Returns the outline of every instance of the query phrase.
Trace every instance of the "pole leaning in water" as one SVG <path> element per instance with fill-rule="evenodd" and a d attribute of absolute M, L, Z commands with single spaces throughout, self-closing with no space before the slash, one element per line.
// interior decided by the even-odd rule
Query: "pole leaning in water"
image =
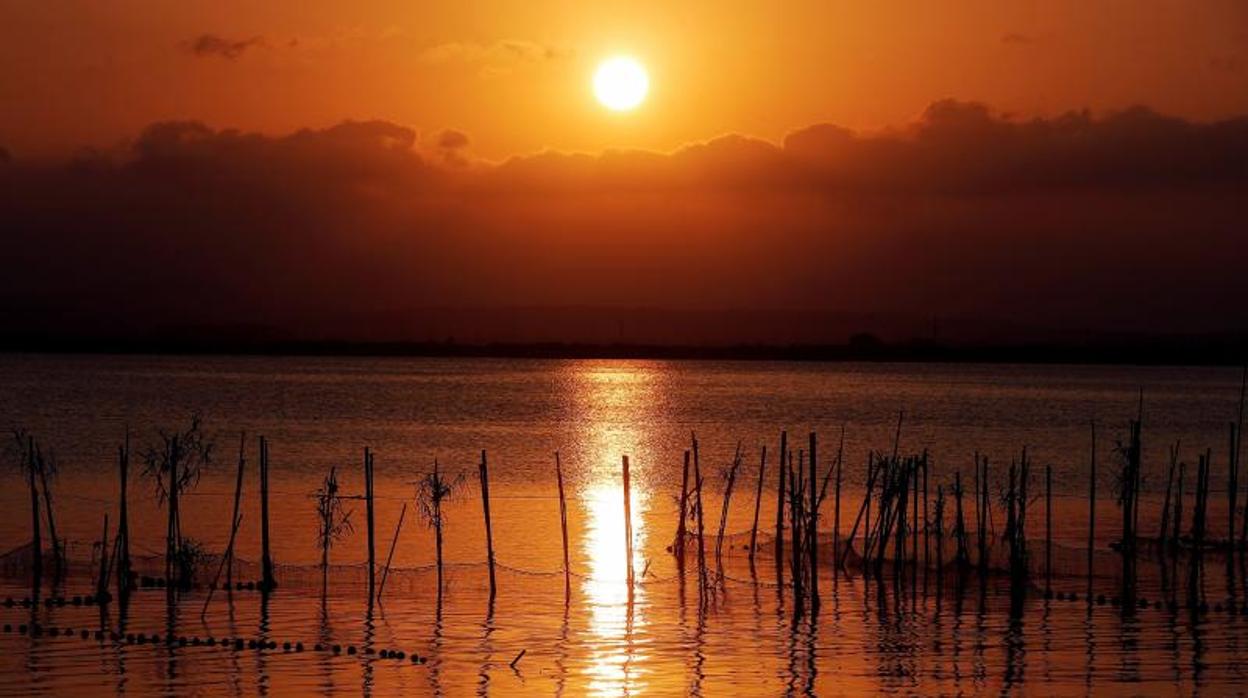
<path fill-rule="evenodd" d="M 494 550 L 492 539 L 492 528 L 489 499 L 488 466 L 486 450 L 482 449 L 479 466 L 479 470 L 486 538 L 489 581 L 489 598 L 491 605 L 496 597 L 496 583 Z"/>

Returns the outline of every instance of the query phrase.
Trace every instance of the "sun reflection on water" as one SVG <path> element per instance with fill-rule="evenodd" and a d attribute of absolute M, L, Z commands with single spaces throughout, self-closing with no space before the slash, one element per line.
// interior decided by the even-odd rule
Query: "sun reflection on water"
<path fill-rule="evenodd" d="M 587 518 L 582 545 L 588 572 L 581 589 L 589 611 L 589 629 L 597 642 L 589 690 L 596 695 L 615 696 L 643 688 L 644 653 L 638 650 L 635 639 L 646 627 L 644 587 L 636 585 L 630 601 L 627 577 L 627 549 L 622 481 L 622 455 L 635 454 L 645 435 L 637 426 L 646 422 L 637 418 L 654 400 L 652 371 L 644 367 L 595 366 L 579 375 L 577 401 L 595 418 L 584 421 L 584 443 L 591 445 L 586 484 L 579 495 Z M 650 497 L 644 478 L 637 478 L 637 471 L 645 466 L 633 457 L 631 517 L 633 536 L 633 564 L 638 582 L 646 568 L 645 551 L 648 532 L 644 520 Z"/>

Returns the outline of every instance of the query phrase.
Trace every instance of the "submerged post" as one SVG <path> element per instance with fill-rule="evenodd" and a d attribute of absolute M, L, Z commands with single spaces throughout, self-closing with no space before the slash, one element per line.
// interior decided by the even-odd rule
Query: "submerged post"
<path fill-rule="evenodd" d="M 568 530 L 567 511 L 559 453 L 556 451 L 555 456 L 561 523 L 563 559 L 565 582 L 565 600 L 570 599 L 571 590 L 570 573 L 570 562 L 568 538 Z"/>
<path fill-rule="evenodd" d="M 634 579 L 633 544 L 631 513 L 631 491 L 629 457 L 625 454 L 622 458 L 624 519 L 624 529 L 626 541 L 626 565 L 628 589 L 630 601 L 633 595 Z"/>
<path fill-rule="evenodd" d="M 489 499 L 488 466 L 486 451 L 483 448 L 479 465 L 479 470 L 486 538 L 490 596 L 491 605 L 496 595 L 496 584 L 494 552 L 492 538 L 492 529 Z"/>

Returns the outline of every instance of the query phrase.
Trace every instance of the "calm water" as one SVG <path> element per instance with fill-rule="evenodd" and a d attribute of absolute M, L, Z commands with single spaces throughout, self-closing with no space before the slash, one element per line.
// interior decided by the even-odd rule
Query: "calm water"
<path fill-rule="evenodd" d="M 1226 424 L 1237 416 L 1240 374 L 1236 369 L 408 359 L 61 357 L 0 356 L 0 427 L 23 426 L 56 453 L 56 521 L 75 558 L 89 563 L 106 512 L 116 518 L 116 449 L 128 426 L 137 451 L 152 441 L 155 427 L 176 428 L 199 412 L 216 445 L 214 460 L 183 505 L 183 532 L 214 552 L 226 546 L 240 432 L 246 431 L 248 462 L 239 550 L 245 561 L 258 558 L 259 539 L 254 434 L 270 438 L 274 547 L 282 588 L 265 603 L 254 592 L 217 597 L 201 617 L 206 591 L 189 592 L 170 608 L 163 592 L 139 592 L 125 613 L 86 607 L 0 609 L 4 623 L 208 637 L 269 638 L 280 648 L 268 653 L 11 634 L 0 636 L 0 693 L 132 692 L 293 693 L 592 694 L 856 693 L 865 691 L 998 692 L 1008 687 L 1039 694 L 1239 692 L 1248 645 L 1248 618 L 1227 613 L 1198 616 L 1151 609 L 1126 620 L 1112 608 L 1033 598 L 1022 618 L 1011 620 L 1004 595 L 918 595 L 901 607 L 859 577 L 822 581 L 826 605 L 817 620 L 794 624 L 769 557 L 751 569 L 738 536 L 730 539 L 722 597 L 700 613 L 696 585 L 682 586 L 667 547 L 673 539 L 683 451 L 696 431 L 709 488 L 708 527 L 718 526 L 721 472 L 739 442 L 747 456 L 729 512 L 729 532 L 749 531 L 761 445 L 775 453 L 780 429 L 787 428 L 796 447 L 815 429 L 825 466 L 845 431 L 845 527 L 857 511 L 868 449 L 889 450 L 902 411 L 901 450 L 932 453 L 932 491 L 981 452 L 1001 467 L 1026 446 L 1036 465 L 1053 467 L 1058 559 L 1081 559 L 1086 530 L 1090 419 L 1098 424 L 1101 500 L 1097 542 L 1110 564 L 1097 589 L 1113 593 L 1112 447 L 1144 396 L 1145 488 L 1153 500 L 1165 487 L 1169 444 L 1181 437 L 1183 458 L 1194 464 L 1197 450 L 1214 449 L 1212 530 L 1225 530 Z M 378 557 L 384 561 L 404 502 L 409 504 L 382 605 L 367 613 L 362 583 L 366 554 L 362 503 L 354 503 L 357 531 L 333 547 L 330 597 L 321 600 L 313 493 L 333 465 L 348 493 L 361 493 L 363 447 L 376 452 Z M 433 534 L 414 510 L 414 483 L 436 460 L 450 473 L 466 475 L 447 512 L 448 585 L 439 605 L 432 571 Z M 136 475 L 131 503 L 135 550 L 155 572 L 165 523 L 151 483 Z M 17 468 L 7 466 L 0 496 L 0 545 L 11 550 L 30 540 L 28 501 Z M 487 604 L 484 538 L 476 467 L 482 448 L 489 454 L 495 544 L 501 568 L 497 602 Z M 573 594 L 565 606 L 553 453 L 560 452 L 568 485 Z M 635 562 L 643 581 L 628 604 L 620 456 L 632 459 Z M 395 648 L 429 657 L 423 666 L 363 654 L 367 648 Z M 24 576 L 0 578 L 0 595 L 27 595 Z M 762 526 L 775 526 L 775 490 L 763 489 Z M 1055 579 L 1055 589 L 1084 592 L 1082 571 Z M 317 642 L 359 647 L 357 656 L 311 652 Z M 84 572 L 64 585 L 70 595 L 90 592 Z M 1210 601 L 1228 596 L 1220 577 L 1209 582 Z M 1141 518 L 1145 534 L 1157 527 L 1153 506 Z M 305 653 L 282 652 L 284 641 L 305 643 Z"/>

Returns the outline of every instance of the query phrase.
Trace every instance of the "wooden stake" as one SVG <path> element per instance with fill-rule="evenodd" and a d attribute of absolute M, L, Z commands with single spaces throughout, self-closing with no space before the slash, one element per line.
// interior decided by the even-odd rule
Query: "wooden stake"
<path fill-rule="evenodd" d="M 688 484 L 690 465 L 690 453 L 687 449 L 684 453 L 684 461 L 682 475 L 682 483 L 680 503 L 680 516 L 677 528 L 677 537 L 675 543 L 676 560 L 679 568 L 683 571 L 685 562 L 685 555 L 687 532 L 688 502 Z"/>
<path fill-rule="evenodd" d="M 843 457 L 844 427 L 842 427 L 841 445 L 838 451 L 838 457 L 836 467 L 836 474 L 834 498 L 834 516 L 833 533 L 834 551 L 833 556 L 834 578 L 834 584 L 839 584 L 839 571 L 841 567 L 840 521 L 841 513 L 841 500 L 843 473 Z"/>
<path fill-rule="evenodd" d="M 384 587 L 390 570 L 393 557 L 399 536 L 404 521 L 407 505 L 404 501 L 391 545 L 383 571 L 380 584 L 377 593 L 377 599 L 380 603 L 384 591 Z"/>
<path fill-rule="evenodd" d="M 240 441 L 236 482 L 233 504 L 232 525 L 231 533 L 225 553 L 225 561 L 226 565 L 225 578 L 227 586 L 232 586 L 233 578 L 232 574 L 235 538 L 239 527 L 240 517 L 241 493 L 245 468 L 245 431 L 240 436 Z"/>
<path fill-rule="evenodd" d="M 127 496 L 129 450 L 129 432 L 127 428 L 123 445 L 118 449 L 120 481 L 119 522 L 118 536 L 119 562 L 117 568 L 118 597 L 123 597 L 127 594 L 130 587 L 131 565 L 129 547 Z"/>
<path fill-rule="evenodd" d="M 767 453 L 765 443 L 761 451 L 760 464 L 756 492 L 756 497 L 753 521 L 751 532 L 749 551 L 749 560 L 752 566 L 754 561 L 757 544 L 757 533 L 764 479 Z"/>
<path fill-rule="evenodd" d="M 700 471 L 700 463 L 698 443 L 695 434 L 692 438 L 692 447 L 694 468 L 695 490 L 695 501 L 697 521 L 697 535 L 700 593 L 699 594 L 700 604 L 705 605 L 707 588 L 707 571 L 705 551 L 704 522 L 704 513 L 702 493 L 704 479 Z"/>
<path fill-rule="evenodd" d="M 624 527 L 626 542 L 626 566 L 629 597 L 631 601 L 633 593 L 634 582 L 633 541 L 631 515 L 631 490 L 629 457 L 625 454 L 622 458 L 623 494 L 624 514 Z"/>
<path fill-rule="evenodd" d="M 268 504 L 269 486 L 269 455 L 267 439 L 261 435 L 259 439 L 259 466 L 261 505 L 262 565 L 262 591 L 267 593 L 273 590 L 276 586 L 274 578 L 270 544 L 269 508 Z"/>
<path fill-rule="evenodd" d="M 782 569 L 784 546 L 784 525 L 785 491 L 787 447 L 787 431 L 782 430 L 780 437 L 778 480 L 776 521 L 775 552 L 778 569 Z"/>
<path fill-rule="evenodd" d="M 370 608 L 375 598 L 375 575 L 376 571 L 375 558 L 375 522 L 373 457 L 370 450 L 367 446 L 364 451 L 364 472 L 365 484 L 368 572 L 368 601 Z"/>
<path fill-rule="evenodd" d="M 1097 483 L 1096 472 L 1097 468 L 1096 447 L 1096 427 L 1094 420 L 1090 422 L 1091 442 L 1091 453 L 1089 467 L 1089 520 L 1087 554 L 1087 602 L 1091 604 L 1092 598 L 1094 568 L 1093 570 L 1094 558 L 1096 515 Z"/>
<path fill-rule="evenodd" d="M 100 548 L 100 554 L 101 558 L 100 563 L 99 574 L 97 580 L 97 598 L 103 598 L 107 590 L 107 584 L 109 575 L 108 564 L 109 557 L 108 534 L 109 527 L 108 514 L 105 512 Z"/>
<path fill-rule="evenodd" d="M 1052 466 L 1046 464 L 1045 471 L 1046 485 L 1045 489 L 1046 501 L 1046 532 L 1045 555 L 1045 575 L 1046 596 L 1051 596 L 1052 592 L 1051 584 L 1052 574 L 1052 480 Z"/>
<path fill-rule="evenodd" d="M 555 456 L 561 523 L 563 559 L 565 582 L 565 600 L 570 599 L 571 589 L 570 574 L 571 576 L 568 536 L 568 521 L 564 487 L 559 454 L 556 450 Z M 682 523 L 684 506 L 682 500 Z M 687 462 L 686 464 L 686 477 L 687 475 Z"/>
<path fill-rule="evenodd" d="M 482 498 L 486 537 L 489 580 L 489 598 L 492 605 L 496 595 L 496 583 L 494 549 L 492 539 L 492 529 L 489 498 L 488 467 L 486 451 L 483 448 L 479 465 L 479 473 Z"/>
<path fill-rule="evenodd" d="M 32 568 L 34 594 L 37 598 L 41 585 L 43 569 L 40 510 L 39 495 L 35 479 L 37 464 L 33 437 L 28 437 L 26 446 L 27 454 L 28 483 L 31 505 L 32 527 Z"/>
<path fill-rule="evenodd" d="M 808 547 L 811 609 L 813 613 L 818 611 L 820 604 L 818 588 L 817 539 L 817 527 L 820 499 L 816 485 L 817 481 L 817 435 L 813 430 L 809 435 L 809 454 L 808 458 L 809 472 L 808 486 L 810 491 L 809 529 L 808 533 L 809 541 Z"/>

